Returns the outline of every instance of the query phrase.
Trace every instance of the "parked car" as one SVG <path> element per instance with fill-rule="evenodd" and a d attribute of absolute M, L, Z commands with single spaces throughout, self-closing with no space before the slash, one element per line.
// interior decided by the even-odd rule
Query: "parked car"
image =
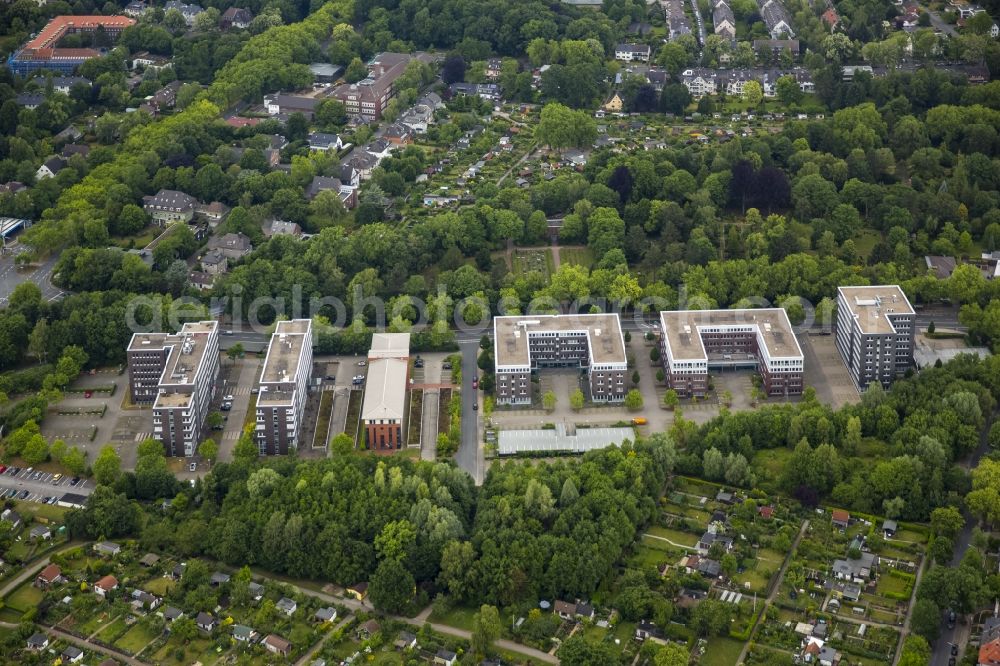
<path fill-rule="evenodd" d="M 58 485 L 63 475 L 60 473 L 58 473 L 53 476 L 52 481 L 52 485 Z"/>
<path fill-rule="evenodd" d="M 234 396 L 231 394 L 224 396 L 223 401 L 226 402 L 231 402 L 234 400 Z"/>
<path fill-rule="evenodd" d="M 453 367 L 452 366 L 451 362 L 447 361 L 445 361 L 442 365 L 443 370 L 444 369 L 450 369 Z"/>
<path fill-rule="evenodd" d="M 79 476 L 75 476 L 70 480 L 70 484 L 71 486 L 75 486 L 80 482 L 80 478 Z"/>
<path fill-rule="evenodd" d="M 189 463 L 189 471 L 194 473 L 197 469 L 197 464 L 196 462 L 193 462 Z"/>
<path fill-rule="evenodd" d="M 84 397 L 88 399 L 92 397 L 93 394 L 92 391 L 87 390 L 89 391 L 85 391 L 84 396 Z"/>
<path fill-rule="evenodd" d="M 362 360 L 357 362 L 357 366 L 360 367 L 365 367 L 367 364 L 368 363 L 364 360 Z"/>
<path fill-rule="evenodd" d="M 22 499 L 26 499 L 29 495 L 31 493 L 27 490 L 23 490 L 20 495 L 21 500 Z"/>
<path fill-rule="evenodd" d="M 232 408 L 232 403 L 228 402 L 224 402 L 221 406 L 221 410 L 224 411 L 230 411 Z"/>

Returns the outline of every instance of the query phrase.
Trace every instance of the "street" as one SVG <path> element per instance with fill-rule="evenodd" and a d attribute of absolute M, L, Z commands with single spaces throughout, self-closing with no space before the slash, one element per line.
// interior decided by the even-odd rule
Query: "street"
<path fill-rule="evenodd" d="M 40 265 L 19 270 L 16 265 L 14 255 L 5 255 L 0 258 L 0 303 L 5 305 L 12 292 L 19 284 L 30 281 L 39 286 L 44 300 L 53 300 L 65 293 L 50 282 L 53 269 L 58 259 L 58 255 L 53 255 Z"/>
<path fill-rule="evenodd" d="M 969 618 L 959 615 L 954 627 L 948 628 L 943 616 L 940 636 L 934 644 L 931 662 L 931 666 L 947 666 L 951 657 L 950 650 L 951 644 L 957 644 L 959 648 L 959 654 L 956 661 L 960 662 L 964 653 L 964 649 L 968 642 L 971 627 L 967 623 Z M 965 509 L 964 514 L 966 521 L 962 530 L 956 539 L 954 554 L 949 566 L 958 567 L 970 545 L 974 528 L 978 525 L 978 521 Z M 988 441 L 988 433 L 993 419 L 991 418 L 982 431 L 980 444 L 971 455 L 964 465 L 969 469 L 973 469 L 990 448 Z"/>
<path fill-rule="evenodd" d="M 462 385 L 460 389 L 462 397 L 462 410 L 461 443 L 455 457 L 457 465 L 471 475 L 478 486 L 483 482 L 484 455 L 479 436 L 479 411 L 472 408 L 477 403 L 479 391 L 472 388 L 473 379 L 478 376 L 477 358 L 479 350 L 478 337 L 471 340 L 467 339 L 459 342 L 462 358 Z"/>

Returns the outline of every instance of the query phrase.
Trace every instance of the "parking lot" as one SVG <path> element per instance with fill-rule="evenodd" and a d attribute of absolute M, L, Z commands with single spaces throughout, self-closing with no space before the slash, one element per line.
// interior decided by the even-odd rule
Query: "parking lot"
<path fill-rule="evenodd" d="M 87 495 L 93 490 L 94 482 L 83 479 L 26 468 L 8 467 L 0 475 L 0 497 L 21 499 L 26 501 L 55 503 L 57 499 L 68 493 Z"/>
<path fill-rule="evenodd" d="M 846 405 L 860 402 L 860 396 L 849 376 L 848 371 L 836 347 L 834 335 L 814 335 L 800 334 L 798 338 L 804 357 L 804 366 L 803 379 L 804 385 L 814 387 L 819 402 L 830 405 L 836 410 Z"/>

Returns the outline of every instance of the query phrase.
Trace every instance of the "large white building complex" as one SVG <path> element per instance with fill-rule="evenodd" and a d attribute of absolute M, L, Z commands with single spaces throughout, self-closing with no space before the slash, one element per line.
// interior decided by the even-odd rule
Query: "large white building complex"
<path fill-rule="evenodd" d="M 137 333 L 133 335 L 127 351 L 131 398 L 134 403 L 153 403 L 153 438 L 163 442 L 167 456 L 191 456 L 195 454 L 219 374 L 219 340 L 218 321 L 203 321 L 184 324 L 179 333 Z"/>
<path fill-rule="evenodd" d="M 914 342 L 914 310 L 898 284 L 877 286 L 851 286 L 838 288 L 836 330 L 836 346 L 858 391 L 864 391 L 871 382 L 878 381 L 886 387 L 898 376 L 913 364 Z"/>
<path fill-rule="evenodd" d="M 256 410 L 255 434 L 259 452 L 263 455 L 286 454 L 298 446 L 302 430 L 304 412 L 307 399 L 308 384 L 312 368 L 312 322 L 307 318 L 279 322 L 271 338 L 260 379 Z"/>
<path fill-rule="evenodd" d="M 534 369 L 550 367 L 574 367 L 587 369 L 590 400 L 597 402 L 623 402 L 626 390 L 627 357 L 618 314 L 572 314 L 568 315 L 507 316 L 494 318 L 494 347 L 496 370 L 496 399 L 498 404 L 531 404 L 531 373 Z"/>
<path fill-rule="evenodd" d="M 404 446 L 403 434 L 409 366 L 410 333 L 374 333 L 368 357 L 368 372 L 361 414 L 369 450 L 390 454 Z"/>
<path fill-rule="evenodd" d="M 780 308 L 767 309 L 699 310 L 665 311 L 660 313 L 661 335 L 661 357 L 668 386 L 682 396 L 704 396 L 708 389 L 709 369 L 752 368 L 761 374 L 764 392 L 771 397 L 802 394 L 803 355 L 785 310 Z"/>

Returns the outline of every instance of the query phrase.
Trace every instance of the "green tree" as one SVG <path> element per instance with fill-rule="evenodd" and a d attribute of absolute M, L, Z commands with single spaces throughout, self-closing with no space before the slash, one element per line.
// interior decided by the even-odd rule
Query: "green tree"
<path fill-rule="evenodd" d="M 238 462 L 242 462 L 246 463 L 255 461 L 259 455 L 259 449 L 253 438 L 253 434 L 251 430 L 246 430 L 241 435 L 234 449 L 234 459 Z"/>
<path fill-rule="evenodd" d="M 121 461 L 113 446 L 109 445 L 105 445 L 100 451 L 92 466 L 94 477 L 98 484 L 108 485 L 112 484 L 117 480 L 121 473 Z"/>
<path fill-rule="evenodd" d="M 227 349 L 226 354 L 230 361 L 234 361 L 245 356 L 245 351 L 244 347 L 242 343 L 236 343 Z"/>
<path fill-rule="evenodd" d="M 557 653 L 560 663 L 564 666 L 607 666 L 618 662 L 618 655 L 612 643 L 603 641 L 599 642 L 585 638 L 582 632 L 577 632 L 565 641 Z"/>
<path fill-rule="evenodd" d="M 580 388 L 576 388 L 571 393 L 569 399 L 570 407 L 575 411 L 582 409 L 585 403 L 585 397 L 583 392 Z"/>
<path fill-rule="evenodd" d="M 624 406 L 631 411 L 636 411 L 642 408 L 644 400 L 641 392 L 637 389 L 632 389 L 627 392 L 624 401 Z"/>
<path fill-rule="evenodd" d="M 76 475 L 82 475 L 86 468 L 86 461 L 84 453 L 78 447 L 73 447 L 66 452 L 62 459 L 62 465 L 72 473 Z"/>
<path fill-rule="evenodd" d="M 960 511 L 955 506 L 937 507 L 931 512 L 930 517 L 931 526 L 933 531 L 936 535 L 941 535 L 953 539 L 957 536 L 965 524 L 965 520 Z"/>
<path fill-rule="evenodd" d="M 542 396 L 542 400 L 543 408 L 547 411 L 551 412 L 555 409 L 557 400 L 556 396 L 554 392 L 550 390 L 545 392 Z"/>
<path fill-rule="evenodd" d="M 655 666 L 688 666 L 690 659 L 690 654 L 685 644 L 674 642 L 669 642 L 660 648 L 655 657 Z"/>
<path fill-rule="evenodd" d="M 389 613 L 401 613 L 413 597 L 415 582 L 413 576 L 399 561 L 389 558 L 381 561 L 370 580 L 369 593 L 372 602 L 377 609 Z"/>
<path fill-rule="evenodd" d="M 914 632 L 928 641 L 933 641 L 937 639 L 940 634 L 941 616 L 941 609 L 932 601 L 928 599 L 918 599 L 914 606 L 911 621 L 911 625 Z"/>
<path fill-rule="evenodd" d="M 668 409 L 673 410 L 677 407 L 680 401 L 679 396 L 676 390 L 672 389 L 668 389 L 664 394 L 663 403 Z"/>
<path fill-rule="evenodd" d="M 500 637 L 501 629 L 501 623 L 499 613 L 495 606 L 487 605 L 482 605 L 479 612 L 474 616 L 471 643 L 473 654 L 487 656 L 492 653 L 494 642 Z"/>
<path fill-rule="evenodd" d="M 32 437 L 25 445 L 21 454 L 27 464 L 34 466 L 46 461 L 49 455 L 49 447 L 47 442 L 44 437 L 39 434 Z"/>
<path fill-rule="evenodd" d="M 200 443 L 198 447 L 198 454 L 203 458 L 209 461 L 209 463 L 213 462 L 217 458 L 219 446 L 213 439 L 209 438 Z"/>
<path fill-rule="evenodd" d="M 744 84 L 743 91 L 743 97 L 749 108 L 756 108 L 760 105 L 764 98 L 763 89 L 760 83 L 756 81 L 749 81 Z"/>
<path fill-rule="evenodd" d="M 354 57 L 345 70 L 344 77 L 348 83 L 355 83 L 365 78 L 368 74 L 368 67 L 362 62 L 360 58 Z"/>

